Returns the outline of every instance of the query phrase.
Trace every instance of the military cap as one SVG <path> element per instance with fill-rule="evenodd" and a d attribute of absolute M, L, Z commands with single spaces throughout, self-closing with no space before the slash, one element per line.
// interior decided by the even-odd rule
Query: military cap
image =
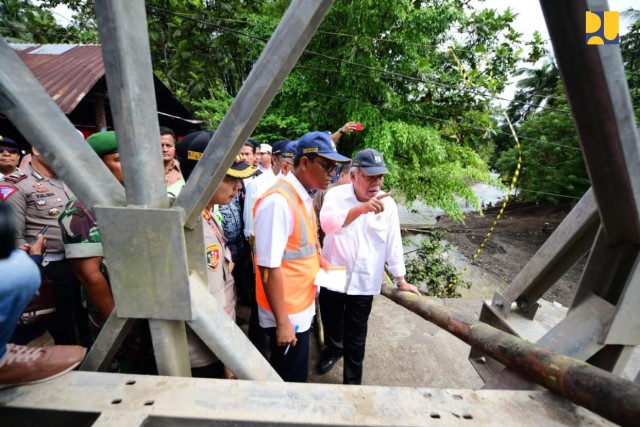
<path fill-rule="evenodd" d="M 114 131 L 108 131 L 104 132 L 100 132 L 93 134 L 87 138 L 87 141 L 93 150 L 101 157 L 107 154 L 110 154 L 118 151 L 118 147 L 117 142 L 116 135 Z"/>

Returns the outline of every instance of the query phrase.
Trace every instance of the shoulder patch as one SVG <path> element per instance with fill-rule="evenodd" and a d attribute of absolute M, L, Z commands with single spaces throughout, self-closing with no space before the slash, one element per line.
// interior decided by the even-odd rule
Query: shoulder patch
<path fill-rule="evenodd" d="M 220 247 L 217 243 L 206 247 L 206 253 L 207 265 L 208 269 L 212 271 L 216 271 L 219 265 L 221 250 L 220 252 Z"/>
<path fill-rule="evenodd" d="M 7 200 L 10 196 L 18 191 L 19 190 L 11 185 L 5 184 L 0 184 L 0 198 L 3 202 Z"/>
<path fill-rule="evenodd" d="M 4 181 L 15 183 L 22 181 L 22 180 L 27 178 L 26 174 L 20 171 L 18 171 L 4 177 Z"/>

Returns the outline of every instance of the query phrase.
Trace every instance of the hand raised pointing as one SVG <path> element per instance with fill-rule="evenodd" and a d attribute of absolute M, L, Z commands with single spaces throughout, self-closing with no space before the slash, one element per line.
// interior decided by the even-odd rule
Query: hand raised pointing
<path fill-rule="evenodd" d="M 372 198 L 362 205 L 361 205 L 363 209 L 363 213 L 373 212 L 375 215 L 384 211 L 384 204 L 382 201 L 382 199 L 389 196 L 389 193 L 385 193 Z"/>

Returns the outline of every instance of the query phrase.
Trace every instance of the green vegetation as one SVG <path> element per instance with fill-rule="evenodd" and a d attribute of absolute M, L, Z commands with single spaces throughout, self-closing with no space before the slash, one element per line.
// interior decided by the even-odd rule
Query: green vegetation
<path fill-rule="evenodd" d="M 424 234 L 417 250 L 406 257 L 406 265 L 407 272 L 406 277 L 408 282 L 417 286 L 424 295 L 442 298 L 451 298 L 460 297 L 459 288 L 470 288 L 470 283 L 464 281 L 454 266 L 447 258 L 447 252 L 451 246 L 442 242 L 444 232 L 437 230 L 433 230 L 428 233 Z"/>
<path fill-rule="evenodd" d="M 557 195 L 580 197 L 589 184 L 554 58 L 546 50 L 539 34 L 526 41 L 512 26 L 515 16 L 511 11 L 499 13 L 491 9 L 472 8 L 467 0 L 337 0 L 257 127 L 252 137 L 265 142 L 298 137 L 311 129 L 335 130 L 349 119 L 364 123 L 364 131 L 342 136 L 338 149 L 347 156 L 364 147 L 376 148 L 384 154 L 392 173 L 384 184 L 410 203 L 417 198 L 442 209 L 456 220 L 463 220 L 457 197 L 478 207 L 478 201 L 467 185 L 475 181 L 488 181 L 490 168 L 496 168 L 507 182 L 514 172 L 517 160 L 513 139 L 498 110 L 495 98 L 513 76 L 522 76 L 507 112 L 521 137 L 523 162 L 519 193 L 530 199 L 563 200 Z M 261 2 L 197 0 L 147 0 L 147 17 L 154 72 L 198 118 L 213 130 L 223 118 L 291 0 L 266 0 Z M 84 0 L 46 0 L 36 7 L 28 0 L 0 1 L 0 33 L 10 41 L 46 43 L 96 43 L 98 39 L 92 2 Z M 630 33 L 622 37 L 621 48 L 636 114 L 640 119 L 640 22 L 635 22 Z M 50 9 L 60 4 L 65 4 L 76 14 L 68 27 L 57 24 Z M 638 14 L 630 11 L 627 16 L 637 20 Z"/>
<path fill-rule="evenodd" d="M 501 91 L 521 60 L 521 37 L 511 26 L 514 16 L 511 12 L 498 13 L 494 10 L 473 10 L 465 0 L 354 0 L 336 2 L 254 132 L 253 138 L 269 142 L 284 138 L 295 138 L 313 129 L 334 131 L 349 119 L 364 123 L 364 131 L 344 136 L 339 143 L 339 150 L 348 155 L 365 147 L 378 148 L 390 163 L 393 173 L 386 182 L 410 202 L 419 197 L 430 204 L 440 206 L 458 221 L 463 219 L 456 196 L 478 206 L 478 201 L 467 185 L 472 181 L 490 179 L 487 161 L 493 150 L 492 135 L 496 125 L 492 95 Z M 235 0 L 224 2 L 197 0 L 150 0 L 146 2 L 152 60 L 155 72 L 186 106 L 213 129 L 219 123 L 288 6 L 289 0 L 250 2 Z M 77 14 L 69 30 L 71 41 L 81 42 L 96 37 L 94 13 L 89 2 L 81 0 L 46 0 L 43 9 L 64 3 Z M 466 83 L 453 55 L 459 60 L 473 86 Z M 43 42 L 59 42 L 60 38 L 51 33 Z"/>

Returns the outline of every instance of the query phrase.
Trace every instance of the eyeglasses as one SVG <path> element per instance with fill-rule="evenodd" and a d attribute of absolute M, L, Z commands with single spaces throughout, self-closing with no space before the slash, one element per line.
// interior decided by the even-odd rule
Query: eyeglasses
<path fill-rule="evenodd" d="M 375 182 L 378 181 L 383 182 L 384 180 L 384 176 L 383 174 L 379 175 L 367 175 L 364 173 L 362 173 L 362 175 L 370 184 Z"/>
<path fill-rule="evenodd" d="M 338 165 L 337 163 L 325 164 L 324 162 L 320 162 L 317 158 L 313 160 L 313 161 L 319 165 L 327 174 L 330 174 L 335 171 Z"/>
<path fill-rule="evenodd" d="M 19 152 L 20 151 L 16 148 L 12 147 L 0 147 L 0 153 L 4 151 L 6 151 L 10 154 L 18 154 Z"/>

